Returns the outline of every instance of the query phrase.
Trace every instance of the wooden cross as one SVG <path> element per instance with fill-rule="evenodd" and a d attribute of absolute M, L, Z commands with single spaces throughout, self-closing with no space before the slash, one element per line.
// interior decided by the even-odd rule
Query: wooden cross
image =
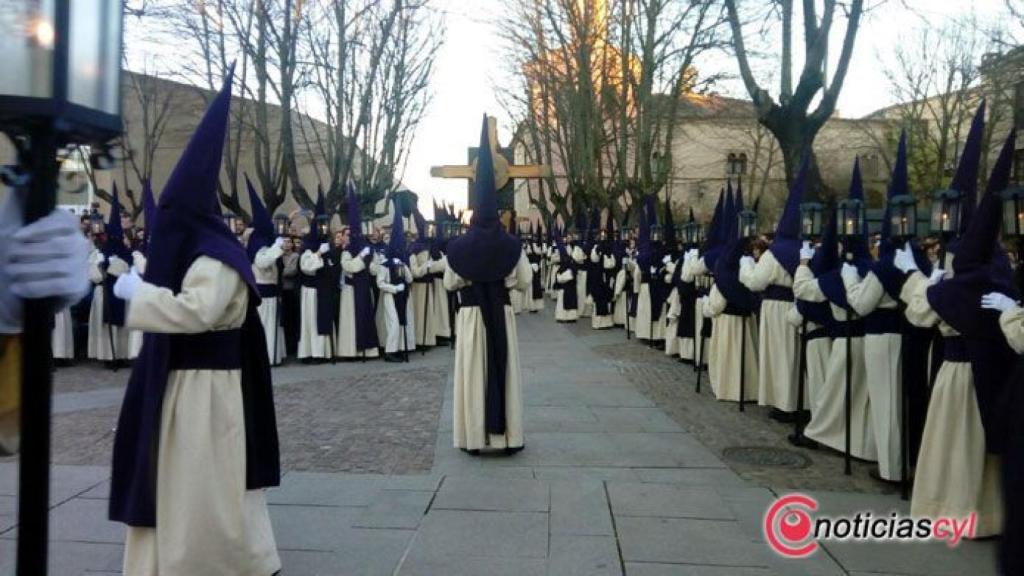
<path fill-rule="evenodd" d="M 513 165 L 499 151 L 496 130 L 497 126 L 495 117 L 488 117 L 488 130 L 490 146 L 494 162 L 495 184 L 495 190 L 501 190 L 512 179 L 535 179 L 553 176 L 551 167 L 546 165 Z M 432 167 L 430 172 L 432 177 L 449 178 L 460 178 L 472 181 L 476 179 L 477 161 L 475 158 L 469 165 L 448 165 Z"/>

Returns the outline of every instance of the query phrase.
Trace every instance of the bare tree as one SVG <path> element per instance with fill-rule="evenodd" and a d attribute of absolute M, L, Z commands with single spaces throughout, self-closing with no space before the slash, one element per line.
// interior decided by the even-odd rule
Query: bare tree
<path fill-rule="evenodd" d="M 824 0 L 820 18 L 817 0 L 802 0 L 803 66 L 794 87 L 793 80 L 793 50 L 794 0 L 780 0 L 769 4 L 769 12 L 762 18 L 781 23 L 781 58 L 778 63 L 780 84 L 777 100 L 757 82 L 751 64 L 751 58 L 744 36 L 739 0 L 725 0 L 729 23 L 732 30 L 733 45 L 741 77 L 757 111 L 758 119 L 777 139 L 784 159 L 788 184 L 795 178 L 803 154 L 810 154 L 812 159 L 808 195 L 812 197 L 820 195 L 823 186 L 819 169 L 813 155 L 813 142 L 819 130 L 833 113 L 848 69 L 864 8 L 863 0 L 838 1 Z M 838 64 L 831 78 L 827 78 L 828 47 L 839 9 L 846 22 Z M 816 100 L 817 105 L 812 111 L 811 106 Z"/>

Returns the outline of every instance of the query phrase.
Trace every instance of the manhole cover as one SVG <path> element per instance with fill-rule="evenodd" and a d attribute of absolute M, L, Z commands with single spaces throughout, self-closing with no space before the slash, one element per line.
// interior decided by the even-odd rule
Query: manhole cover
<path fill-rule="evenodd" d="M 808 467 L 812 462 L 800 452 L 783 448 L 769 447 L 730 447 L 723 450 L 723 455 L 726 459 L 737 463 L 756 466 L 764 466 L 799 469 Z"/>

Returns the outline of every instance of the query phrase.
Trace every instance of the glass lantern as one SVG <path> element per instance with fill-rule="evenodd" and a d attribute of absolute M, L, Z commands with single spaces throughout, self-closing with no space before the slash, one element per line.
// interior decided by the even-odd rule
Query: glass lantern
<path fill-rule="evenodd" d="M 82 143 L 105 142 L 122 131 L 121 106 L 122 1 L 101 0 L 4 0 L 0 13 L 0 76 L 5 80 L 0 92 L 0 120 L 6 132 L 29 133 L 41 118 L 59 118 L 71 141 Z"/>
<path fill-rule="evenodd" d="M 838 224 L 838 235 L 848 237 L 862 235 L 864 228 L 864 211 L 862 201 L 855 199 L 849 199 L 840 201 L 836 209 L 836 220 Z"/>
<path fill-rule="evenodd" d="M 703 238 L 703 227 L 697 222 L 689 222 L 684 224 L 681 229 L 683 235 L 682 240 L 686 245 L 695 246 L 702 242 Z"/>
<path fill-rule="evenodd" d="M 1020 187 L 1014 187 L 1006 190 L 1001 193 L 1002 199 L 1002 230 L 1004 238 L 1020 241 L 1024 240 L 1024 188 Z"/>
<path fill-rule="evenodd" d="M 283 214 L 280 214 L 274 217 L 274 225 L 277 236 L 281 237 L 289 235 L 290 224 L 290 220 L 288 216 Z"/>
<path fill-rule="evenodd" d="M 737 216 L 737 228 L 740 239 L 746 239 L 755 237 L 758 233 L 757 228 L 757 213 L 752 210 L 742 210 Z"/>
<path fill-rule="evenodd" d="M 100 234 L 104 232 L 105 226 L 102 214 L 96 211 L 89 214 L 90 229 L 93 234 Z"/>
<path fill-rule="evenodd" d="M 223 219 L 225 224 L 228 228 L 233 234 L 235 232 L 238 220 L 238 216 L 231 212 L 225 212 L 223 215 Z"/>
<path fill-rule="evenodd" d="M 963 196 L 959 191 L 951 189 L 936 190 L 931 197 L 931 233 L 948 237 L 955 236 L 959 230 Z"/>
<path fill-rule="evenodd" d="M 823 223 L 824 205 L 818 202 L 804 202 L 799 205 L 800 215 L 800 235 L 803 240 L 813 240 L 821 237 Z"/>
<path fill-rule="evenodd" d="M 662 240 L 662 227 L 656 224 L 651 226 L 650 227 L 650 238 L 652 242 L 657 242 Z"/>
<path fill-rule="evenodd" d="M 900 195 L 889 199 L 888 206 L 890 233 L 893 238 L 901 242 L 916 237 L 917 233 L 917 224 L 916 199 L 910 195 Z"/>
<path fill-rule="evenodd" d="M 317 227 L 318 232 L 321 238 L 327 238 L 330 233 L 330 217 L 325 215 L 320 215 L 315 218 L 315 223 Z"/>

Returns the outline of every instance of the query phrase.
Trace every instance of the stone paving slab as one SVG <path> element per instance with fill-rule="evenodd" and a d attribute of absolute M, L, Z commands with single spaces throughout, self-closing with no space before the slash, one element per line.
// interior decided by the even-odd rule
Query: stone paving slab
<path fill-rule="evenodd" d="M 553 534 L 551 538 L 550 547 L 549 574 L 563 576 L 622 576 L 623 572 L 618 552 L 616 539 L 611 536 L 589 536 Z"/>
<path fill-rule="evenodd" d="M 376 496 L 369 506 L 356 517 L 351 526 L 357 528 L 372 528 L 417 529 L 423 517 L 434 496 L 434 492 L 399 490 L 382 490 Z"/>
<path fill-rule="evenodd" d="M 608 483 L 607 488 L 612 510 L 617 517 L 636 516 L 675 518 L 693 518 L 719 520 L 734 520 L 735 518 L 718 493 L 712 488 L 668 485 L 661 484 L 621 483 Z"/>
<path fill-rule="evenodd" d="M 697 565 L 649 563 L 640 563 L 626 562 L 626 576 L 772 576 L 773 572 L 765 568 L 727 567 L 721 567 Z"/>
<path fill-rule="evenodd" d="M 737 567 L 768 567 L 770 553 L 766 546 L 749 541 L 736 522 L 726 521 L 665 518 L 616 517 L 616 526 L 624 561 L 668 563 L 690 563 Z"/>
<path fill-rule="evenodd" d="M 481 556 L 518 559 L 523 558 L 546 559 L 548 555 L 548 515 L 544 513 L 528 512 L 499 512 L 432 510 L 425 519 L 415 537 L 409 551 L 409 559 L 443 560 L 474 556 Z"/>
<path fill-rule="evenodd" d="M 603 536 L 614 536 L 614 531 L 605 483 L 591 480 L 560 480 L 551 482 L 551 509 L 550 528 L 552 534 Z"/>
<path fill-rule="evenodd" d="M 500 481 L 489 482 L 478 478 L 449 477 L 445 479 L 433 503 L 433 509 L 523 512 L 548 512 L 550 504 L 550 495 L 547 483 L 533 479 L 507 478 Z"/>

